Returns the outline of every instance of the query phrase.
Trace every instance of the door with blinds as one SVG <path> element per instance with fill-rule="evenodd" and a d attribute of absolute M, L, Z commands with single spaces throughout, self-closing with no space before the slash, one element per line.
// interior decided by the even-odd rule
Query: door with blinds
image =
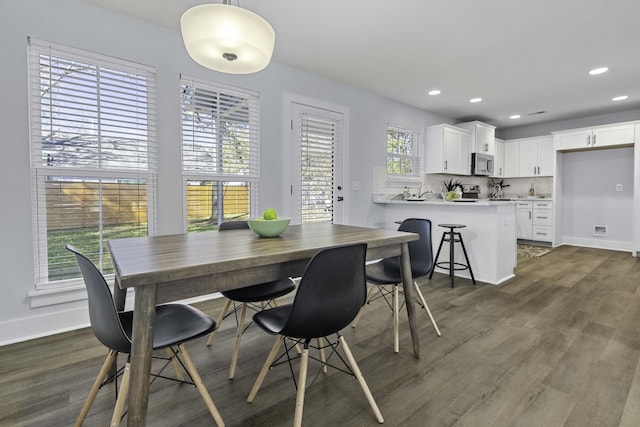
<path fill-rule="evenodd" d="M 342 223 L 344 199 L 342 161 L 344 118 L 344 113 L 293 102 L 292 107 L 292 118 L 291 122 L 292 138 L 291 171 L 292 169 L 291 204 L 292 220 L 296 223 L 314 223 L 319 222 Z"/>

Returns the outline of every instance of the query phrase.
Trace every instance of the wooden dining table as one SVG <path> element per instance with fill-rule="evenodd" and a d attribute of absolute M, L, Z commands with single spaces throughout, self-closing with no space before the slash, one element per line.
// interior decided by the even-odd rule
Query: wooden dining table
<path fill-rule="evenodd" d="M 346 225 L 319 223 L 315 224 L 291 225 L 280 237 L 262 238 L 248 229 L 222 233 L 216 231 L 186 234 L 117 239 L 108 241 L 108 245 L 115 273 L 114 301 L 119 310 L 124 309 L 126 290 L 133 287 L 135 293 L 134 304 L 128 418 L 128 426 L 145 425 L 146 420 L 156 304 L 178 300 L 261 283 L 284 277 L 300 277 L 309 261 L 319 250 L 343 245 L 367 243 L 367 261 L 399 255 L 414 357 L 419 358 L 420 353 L 413 301 L 413 290 L 408 248 L 408 242 L 418 239 L 418 234 Z"/>

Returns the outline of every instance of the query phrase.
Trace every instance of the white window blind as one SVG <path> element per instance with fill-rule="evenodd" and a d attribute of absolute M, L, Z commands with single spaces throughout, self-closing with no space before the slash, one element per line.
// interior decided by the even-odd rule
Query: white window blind
<path fill-rule="evenodd" d="M 334 182 L 336 171 L 336 141 L 341 140 L 342 124 L 341 119 L 334 119 L 327 114 L 327 116 L 319 116 L 302 112 L 298 117 L 299 122 L 300 160 L 300 217 L 301 223 L 325 222 L 333 222 L 334 198 Z"/>
<path fill-rule="evenodd" d="M 66 244 L 74 244 L 107 274 L 113 272 L 106 244 L 110 238 L 139 236 L 154 233 L 155 180 L 157 164 L 155 70 L 151 67 L 30 38 L 29 43 L 29 79 L 31 136 L 30 141 L 33 188 L 33 218 L 35 238 L 36 282 L 38 288 L 50 283 L 79 278 L 80 274 L 72 254 L 65 250 Z"/>
<path fill-rule="evenodd" d="M 387 128 L 387 175 L 394 177 L 412 177 L 419 178 L 420 164 L 419 139 L 420 134 L 417 131 L 389 124 Z"/>
<path fill-rule="evenodd" d="M 230 87 L 182 76 L 181 83 L 182 161 L 184 197 L 185 231 L 198 231 L 216 228 L 219 223 L 231 220 L 245 219 L 255 214 L 258 197 L 259 163 L 259 96 L 257 92 Z"/>

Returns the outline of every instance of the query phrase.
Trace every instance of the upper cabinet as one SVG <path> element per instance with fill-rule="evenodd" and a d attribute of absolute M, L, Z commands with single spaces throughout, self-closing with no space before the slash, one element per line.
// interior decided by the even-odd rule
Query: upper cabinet
<path fill-rule="evenodd" d="M 505 177 L 534 177 L 553 176 L 553 159 L 554 153 L 553 138 L 550 136 L 527 138 L 505 141 L 505 152 L 504 159 Z"/>
<path fill-rule="evenodd" d="M 635 127 L 633 123 L 620 124 L 578 129 L 574 130 L 554 132 L 554 142 L 555 150 L 580 150 L 634 144 L 635 140 Z"/>
<path fill-rule="evenodd" d="M 438 173 L 462 175 L 470 175 L 470 144 L 471 138 L 470 131 L 446 124 L 427 127 L 426 138 L 426 144 L 424 164 L 425 166 L 425 173 Z"/>
<path fill-rule="evenodd" d="M 494 149 L 495 153 L 494 156 L 494 160 L 493 177 L 500 178 L 505 177 L 505 144 L 503 140 L 496 138 L 495 140 Z"/>
<path fill-rule="evenodd" d="M 457 127 L 469 130 L 471 133 L 471 147 L 470 149 L 472 153 L 481 153 L 495 156 L 495 127 L 479 121 L 473 121 L 456 124 Z"/>

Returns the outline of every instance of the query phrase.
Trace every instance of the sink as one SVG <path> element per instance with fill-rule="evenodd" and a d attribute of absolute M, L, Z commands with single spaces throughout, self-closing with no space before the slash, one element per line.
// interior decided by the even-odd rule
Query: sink
<path fill-rule="evenodd" d="M 512 199 L 510 198 L 490 198 L 489 201 L 512 201 Z"/>

